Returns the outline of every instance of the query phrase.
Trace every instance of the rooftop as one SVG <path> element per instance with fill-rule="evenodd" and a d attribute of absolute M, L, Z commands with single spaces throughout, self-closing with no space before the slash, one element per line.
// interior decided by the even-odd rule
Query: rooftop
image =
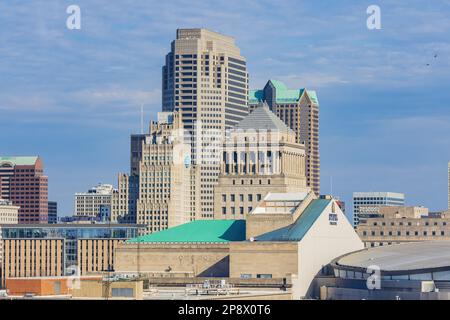
<path fill-rule="evenodd" d="M 336 259 L 336 266 L 346 268 L 365 269 L 372 265 L 379 266 L 382 273 L 410 273 L 423 272 L 428 269 L 435 269 L 444 268 L 450 270 L 450 241 L 425 241 L 421 242 L 413 242 L 384 246 L 376 247 L 365 249 L 348 254 Z"/>
<path fill-rule="evenodd" d="M 197 220 L 191 222 L 170 228 L 159 232 L 153 233 L 136 238 L 128 240 L 127 243 L 208 243 L 227 243 L 231 241 L 241 241 L 245 240 L 246 226 L 246 220 Z"/>
<path fill-rule="evenodd" d="M 34 165 L 38 159 L 38 156 L 11 156 L 13 157 L 3 156 L 5 157 L 0 157 L 0 166 L 4 163 L 10 163 L 15 166 L 16 165 Z"/>
<path fill-rule="evenodd" d="M 267 82 L 272 84 L 275 89 L 276 93 L 276 103 L 294 103 L 298 102 L 304 93 L 306 92 L 311 101 L 318 104 L 318 101 L 316 92 L 312 90 L 306 90 L 305 88 L 295 89 L 288 89 L 286 85 L 282 81 L 271 79 Z M 261 102 L 264 100 L 264 90 L 263 89 L 259 90 L 250 90 L 249 95 L 249 102 L 253 104 Z"/>
<path fill-rule="evenodd" d="M 286 227 L 272 231 L 256 237 L 254 241 L 301 241 L 304 236 L 308 231 L 327 206 L 332 200 L 328 199 L 316 199 L 311 202 L 307 207 L 304 212 L 300 215 L 296 222 Z"/>
<path fill-rule="evenodd" d="M 266 103 L 262 104 L 264 105 L 257 107 L 253 112 L 248 115 L 237 124 L 236 129 L 249 130 L 269 130 L 273 131 L 286 132 L 294 134 L 294 132 L 279 118 L 270 110 Z"/>

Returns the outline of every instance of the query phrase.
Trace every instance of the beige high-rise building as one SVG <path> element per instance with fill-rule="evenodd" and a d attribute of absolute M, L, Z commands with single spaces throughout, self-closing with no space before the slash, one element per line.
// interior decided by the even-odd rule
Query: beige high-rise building
<path fill-rule="evenodd" d="M 217 183 L 220 170 L 220 149 L 224 136 L 226 128 L 231 128 L 248 114 L 248 76 L 245 58 L 241 54 L 233 38 L 205 29 L 178 29 L 176 38 L 171 45 L 171 50 L 166 57 L 166 62 L 162 72 L 162 89 L 163 111 L 180 111 L 183 126 L 190 134 L 188 140 L 191 144 L 191 160 L 193 167 L 193 177 L 191 193 L 197 208 L 195 218 L 210 219 L 214 217 L 214 187 Z"/>
<path fill-rule="evenodd" d="M 262 90 L 250 90 L 249 103 L 250 112 L 259 106 L 262 102 L 266 102 L 271 110 L 288 126 L 295 132 L 297 143 L 305 144 L 306 160 L 306 175 L 307 183 L 318 196 L 320 193 L 320 166 L 319 143 L 319 104 L 316 92 L 312 90 L 302 89 L 288 89 L 285 84 L 280 81 L 271 79 L 267 83 Z"/>
<path fill-rule="evenodd" d="M 215 189 L 215 219 L 244 219 L 260 202 L 270 192 L 286 193 L 291 192 L 303 192 L 307 193 L 310 189 L 306 186 L 305 165 L 305 149 L 304 145 L 297 143 L 295 132 L 284 124 L 264 103 L 245 118 L 232 130 L 224 143 L 221 170 L 218 184 Z"/>
<path fill-rule="evenodd" d="M 139 196 L 137 202 L 137 223 L 147 225 L 147 232 L 160 231 L 195 219 L 194 213 L 190 196 L 191 168 L 190 158 L 191 152 L 189 144 L 184 143 L 183 130 L 180 116 L 177 112 L 173 113 L 158 113 L 158 121 L 150 122 L 150 134 L 146 136 L 142 146 L 142 155 L 139 166 Z"/>

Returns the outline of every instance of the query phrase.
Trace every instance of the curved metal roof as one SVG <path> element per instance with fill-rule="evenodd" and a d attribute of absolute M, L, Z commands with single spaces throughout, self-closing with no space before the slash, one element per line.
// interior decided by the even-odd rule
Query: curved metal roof
<path fill-rule="evenodd" d="M 376 247 L 365 249 L 344 255 L 336 259 L 332 263 L 333 267 L 342 269 L 364 271 L 370 266 L 377 265 L 384 274 L 399 274 L 420 273 L 441 270 L 450 270 L 450 241 L 424 241 L 422 242 L 413 242 Z"/>

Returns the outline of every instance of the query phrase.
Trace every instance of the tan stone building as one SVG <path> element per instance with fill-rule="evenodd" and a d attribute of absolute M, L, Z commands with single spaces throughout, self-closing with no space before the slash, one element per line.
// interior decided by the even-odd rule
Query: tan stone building
<path fill-rule="evenodd" d="M 312 90 L 303 89 L 288 89 L 285 84 L 278 80 L 270 79 L 262 90 L 251 90 L 249 97 L 249 107 L 251 112 L 257 108 L 262 102 L 266 102 L 273 113 L 274 113 L 288 126 L 296 133 L 296 142 L 305 145 L 306 161 L 306 174 L 307 184 L 318 196 L 320 193 L 320 164 L 319 141 L 319 104 L 316 92 Z"/>
<path fill-rule="evenodd" d="M 195 218 L 190 195 L 191 172 L 190 157 L 190 145 L 184 142 L 183 130 L 179 113 L 159 114 L 159 122 L 150 122 L 150 134 L 146 136 L 142 146 L 142 156 L 139 165 L 139 196 L 137 202 L 137 223 L 147 225 L 147 232 L 154 232 L 191 221 Z"/>
<path fill-rule="evenodd" d="M 372 247 L 410 242 L 433 240 L 450 240 L 450 216 L 449 212 L 436 213 L 430 214 L 427 208 L 421 207 L 408 207 L 401 206 L 397 207 L 380 207 L 378 214 L 361 222 L 357 228 L 358 234 L 366 247 Z"/>
<path fill-rule="evenodd" d="M 309 193 L 269 193 L 261 203 L 252 212 L 246 220 L 198 220 L 159 232 L 139 237 L 118 245 L 116 251 L 116 273 L 124 275 L 137 275 L 161 283 L 166 279 L 172 283 L 195 283 L 199 277 L 228 279 L 235 282 L 264 286 L 288 283 L 294 300 L 305 297 L 315 276 L 337 256 L 363 248 L 363 244 L 334 199 L 327 197 L 317 198 L 313 192 Z"/>
<path fill-rule="evenodd" d="M 273 113 L 269 109 L 267 104 L 263 104 L 240 122 L 235 128 L 228 132 L 228 136 L 224 143 L 223 150 L 221 170 L 218 184 L 215 188 L 214 194 L 215 200 L 215 219 L 244 219 L 246 215 L 252 211 L 269 192 L 308 192 L 310 188 L 306 188 L 305 163 L 305 154 L 304 145 L 296 143 L 295 132 L 288 127 Z"/>
<path fill-rule="evenodd" d="M 181 115 L 183 126 L 191 135 L 191 162 L 197 169 L 194 173 L 191 193 L 195 198 L 197 219 L 212 219 L 214 215 L 214 190 L 220 171 L 220 148 L 227 128 L 231 128 L 248 114 L 248 76 L 246 62 L 233 38 L 205 29 L 178 29 L 176 37 L 171 46 L 171 50 L 166 56 L 166 62 L 162 71 L 162 93 L 163 111 L 179 111 Z"/>

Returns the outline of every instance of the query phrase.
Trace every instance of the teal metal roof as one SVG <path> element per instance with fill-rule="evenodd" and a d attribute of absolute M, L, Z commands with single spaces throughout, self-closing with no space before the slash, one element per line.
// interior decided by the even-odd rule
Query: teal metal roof
<path fill-rule="evenodd" d="M 295 103 L 299 101 L 305 91 L 314 103 L 318 105 L 318 101 L 316 92 L 311 90 L 305 90 L 304 88 L 296 89 L 288 89 L 284 83 L 278 80 L 270 79 L 269 82 L 275 87 L 276 93 L 276 103 L 282 104 L 285 103 Z M 249 95 L 249 104 L 256 104 L 265 100 L 264 94 L 264 90 L 250 90 Z"/>
<path fill-rule="evenodd" d="M 311 202 L 305 210 L 300 216 L 295 223 L 283 228 L 266 233 L 255 238 L 255 241 L 295 241 L 297 242 L 301 240 L 309 230 L 314 223 L 324 210 L 331 200 L 327 199 L 316 199 Z"/>
<path fill-rule="evenodd" d="M 307 90 L 307 93 L 312 102 L 316 104 L 319 104 L 317 96 L 316 91 L 311 90 Z"/>
<path fill-rule="evenodd" d="M 4 162 L 8 162 L 13 164 L 14 165 L 34 165 L 36 162 L 38 158 L 37 156 L 16 157 L 10 157 L 4 156 L 6 157 L 0 157 L 0 164 Z"/>
<path fill-rule="evenodd" d="M 231 241 L 241 241 L 245 240 L 246 228 L 246 220 L 197 220 L 161 231 L 128 240 L 127 243 L 206 243 L 227 243 Z"/>
<path fill-rule="evenodd" d="M 249 95 L 249 102 L 255 104 L 263 101 L 264 98 L 264 94 L 263 90 L 250 90 Z"/>

